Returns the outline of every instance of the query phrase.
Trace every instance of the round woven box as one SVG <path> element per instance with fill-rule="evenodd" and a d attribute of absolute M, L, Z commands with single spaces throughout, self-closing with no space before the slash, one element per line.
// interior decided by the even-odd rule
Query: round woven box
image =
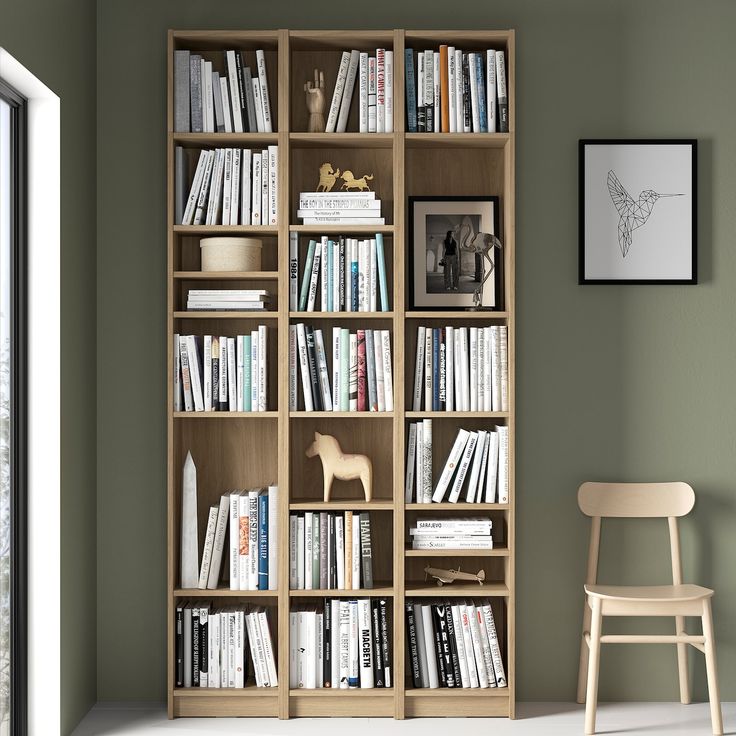
<path fill-rule="evenodd" d="M 261 271 L 261 259 L 262 241 L 254 238 L 234 237 L 212 237 L 200 239 L 201 257 L 201 271 Z"/>

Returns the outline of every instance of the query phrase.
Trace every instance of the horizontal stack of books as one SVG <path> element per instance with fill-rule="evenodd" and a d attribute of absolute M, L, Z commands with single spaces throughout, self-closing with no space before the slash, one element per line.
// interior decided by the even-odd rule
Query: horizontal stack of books
<path fill-rule="evenodd" d="M 236 606 L 215 607 L 209 602 L 180 602 L 176 607 L 175 650 L 176 655 L 175 669 L 176 687 L 225 688 L 243 688 L 254 682 L 249 678 L 252 671 L 256 687 L 278 687 L 276 660 L 267 611 L 262 606 L 250 607 Z"/>
<path fill-rule="evenodd" d="M 460 49 L 442 44 L 438 51 L 428 50 L 418 52 L 415 63 L 414 49 L 405 48 L 405 60 L 407 123 L 408 132 L 463 132 L 468 133 L 509 132 L 506 68 L 504 51 L 489 49 L 482 53 L 464 53 Z"/>
<path fill-rule="evenodd" d="M 300 274 L 297 233 L 290 233 L 290 310 L 314 312 L 319 304 L 319 312 L 377 312 L 380 303 L 380 311 L 390 311 L 383 236 L 378 232 L 374 238 L 364 239 L 322 236 L 309 241 L 304 267 L 301 271 L 301 290 L 297 293 Z"/>
<path fill-rule="evenodd" d="M 417 339 L 413 401 L 413 411 L 456 411 L 501 412 L 509 410 L 508 357 L 508 331 L 506 325 L 493 325 L 482 327 L 417 327 Z"/>
<path fill-rule="evenodd" d="M 330 374 L 322 330 L 299 323 L 290 327 L 290 353 L 289 392 L 290 410 L 297 410 L 298 401 L 297 378 L 297 361 L 300 367 L 302 394 L 305 411 L 393 411 L 393 386 L 390 330 L 359 329 L 354 334 L 345 328 L 333 327 L 332 360 L 332 370 Z M 329 383 L 332 374 L 332 387 Z"/>
<path fill-rule="evenodd" d="M 304 225 L 361 225 L 376 226 L 385 224 L 385 220 L 381 215 L 381 200 L 375 197 L 375 192 L 369 191 L 350 192 L 340 191 L 336 193 L 330 192 L 300 192 L 299 207 L 297 215 Z"/>
<path fill-rule="evenodd" d="M 433 458 L 432 419 L 425 420 L 409 424 L 405 481 L 405 501 L 418 503 L 443 502 L 449 491 L 448 502 L 457 503 L 464 491 L 464 501 L 470 503 L 509 503 L 509 435 L 507 426 L 499 425 L 486 430 L 459 430 L 436 486 L 432 476 Z"/>
<path fill-rule="evenodd" d="M 393 50 L 377 49 L 375 56 L 357 50 L 343 51 L 337 75 L 325 128 L 325 132 L 346 132 L 355 84 L 358 83 L 358 130 L 362 133 L 393 133 Z"/>
<path fill-rule="evenodd" d="M 493 549 L 492 528 L 492 520 L 488 517 L 478 517 L 462 518 L 446 517 L 444 518 L 423 518 L 417 519 L 415 527 L 410 528 L 409 533 L 412 539 L 412 549 L 419 550 L 447 549 L 451 550 L 478 549 Z"/>
<path fill-rule="evenodd" d="M 373 588 L 371 528 L 370 513 L 346 511 L 344 513 L 312 512 L 290 515 L 290 543 L 289 576 L 290 589 L 306 590 L 329 589 L 349 590 L 368 589 Z"/>
<path fill-rule="evenodd" d="M 289 611 L 289 659 L 290 665 L 289 680 L 291 689 L 311 689 L 322 688 L 343 689 L 366 688 L 388 688 L 392 686 L 392 664 L 386 599 L 361 598 L 356 600 L 324 599 L 324 606 L 308 606 Z"/>
<path fill-rule="evenodd" d="M 260 289 L 249 290 L 245 289 L 225 289 L 203 290 L 189 289 L 187 299 L 187 310 L 196 311 L 263 311 L 267 309 L 270 296 L 268 291 Z"/>
<path fill-rule="evenodd" d="M 407 642 L 409 654 L 408 667 L 414 688 L 485 688 L 508 687 L 490 599 L 475 601 L 445 601 L 433 602 L 408 600 L 405 605 Z"/>
<path fill-rule="evenodd" d="M 267 349 L 268 329 L 266 325 L 260 325 L 249 334 L 233 337 L 219 336 L 174 335 L 174 411 L 267 411 L 268 381 L 268 353 Z"/>
<path fill-rule="evenodd" d="M 271 145 L 261 151 L 237 148 L 201 149 L 193 177 L 190 182 L 186 156 L 182 147 L 177 146 L 175 153 L 175 222 L 184 225 L 274 226 L 278 224 L 278 146 Z"/>
<path fill-rule="evenodd" d="M 245 52 L 233 50 L 223 51 L 223 63 L 218 72 L 215 68 L 215 63 L 187 50 L 175 50 L 174 55 L 174 132 L 215 133 L 272 132 L 273 128 L 265 54 L 263 50 L 255 50 L 255 57 L 257 73 L 253 74 L 246 62 Z"/>

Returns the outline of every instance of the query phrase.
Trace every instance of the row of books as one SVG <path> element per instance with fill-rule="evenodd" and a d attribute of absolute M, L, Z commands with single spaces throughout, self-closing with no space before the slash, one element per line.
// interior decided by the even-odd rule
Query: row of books
<path fill-rule="evenodd" d="M 467 518 L 445 517 L 443 518 L 421 518 L 416 520 L 416 525 L 409 529 L 413 549 L 423 550 L 440 549 L 493 549 L 492 526 L 492 519 L 488 517 L 473 517 Z"/>
<path fill-rule="evenodd" d="M 255 76 L 246 62 L 245 52 L 233 50 L 223 50 L 223 73 L 217 71 L 213 62 L 187 50 L 175 50 L 174 55 L 174 132 L 214 133 L 272 132 L 272 119 L 266 62 L 264 50 L 255 50 L 256 72 Z"/>
<path fill-rule="evenodd" d="M 336 193 L 312 192 L 301 192 L 299 196 L 299 207 L 297 211 L 297 217 L 302 220 L 302 224 L 309 225 L 331 224 L 380 226 L 385 224 L 385 220 L 381 215 L 381 200 L 376 198 L 373 191 L 340 191 Z M 344 172 L 344 176 L 350 180 L 350 172 Z M 373 179 L 373 175 L 368 175 L 364 178 Z"/>
<path fill-rule="evenodd" d="M 278 221 L 278 147 L 270 144 L 267 149 L 257 150 L 234 148 L 201 149 L 196 169 L 187 193 L 188 172 L 186 155 L 182 147 L 177 146 L 175 152 L 175 216 L 177 225 L 276 225 Z"/>
<path fill-rule="evenodd" d="M 413 406 L 413 411 L 509 411 L 508 360 L 508 331 L 506 325 L 493 325 L 482 327 L 417 327 L 417 336 Z"/>
<path fill-rule="evenodd" d="M 438 51 L 428 50 L 418 52 L 415 65 L 414 49 L 405 48 L 405 59 L 407 126 L 409 132 L 508 132 L 508 104 L 505 55 L 504 51 L 489 49 L 482 53 L 466 53 L 454 47 L 442 44 Z"/>
<path fill-rule="evenodd" d="M 346 132 L 355 83 L 358 82 L 358 130 L 362 133 L 393 133 L 393 51 L 385 49 L 377 49 L 375 56 L 357 50 L 343 51 L 325 127 L 325 132 Z"/>
<path fill-rule="evenodd" d="M 337 689 L 369 688 L 388 688 L 392 686 L 392 663 L 386 599 L 361 598 L 356 600 L 336 599 L 325 599 L 322 606 L 306 606 L 289 612 L 289 633 L 290 689 L 332 688 Z"/>
<path fill-rule="evenodd" d="M 290 538 L 289 581 L 290 589 L 306 590 L 329 589 L 348 590 L 373 588 L 371 521 L 369 512 L 354 513 L 350 511 L 337 513 L 308 511 L 302 514 L 290 514 Z"/>
<path fill-rule="evenodd" d="M 443 502 L 449 491 L 448 502 L 457 503 L 464 491 L 464 501 L 470 503 L 509 503 L 509 435 L 507 426 L 500 425 L 487 430 L 467 430 L 460 428 L 435 486 L 432 471 L 433 464 L 432 419 L 426 419 L 409 425 L 405 482 L 405 501 L 419 503 Z"/>
<path fill-rule="evenodd" d="M 360 239 L 340 236 L 334 239 L 323 236 L 309 241 L 304 266 L 301 272 L 301 288 L 298 294 L 299 270 L 298 233 L 291 233 L 290 244 L 290 310 L 314 312 L 319 303 L 319 312 L 377 312 L 380 300 L 380 311 L 390 311 L 383 236 L 377 232 L 374 238 Z"/>
<path fill-rule="evenodd" d="M 252 671 L 257 687 L 278 687 L 278 681 L 275 653 L 266 608 L 259 606 L 252 607 L 232 606 L 215 607 L 209 602 L 194 601 L 177 603 L 175 615 L 175 671 L 176 687 L 225 688 L 245 688 Z"/>
<path fill-rule="evenodd" d="M 406 631 L 410 675 L 415 688 L 485 688 L 508 687 L 491 603 L 488 599 L 465 601 L 448 601 L 408 600 L 405 605 Z"/>
<path fill-rule="evenodd" d="M 358 330 L 352 334 L 347 328 L 333 327 L 332 360 L 332 372 L 328 363 L 322 330 L 299 323 L 290 327 L 290 353 L 289 394 L 290 410 L 296 410 L 298 398 L 297 381 L 297 361 L 300 369 L 303 402 L 305 411 L 393 411 L 393 386 L 390 330 Z"/>
<path fill-rule="evenodd" d="M 270 297 L 268 290 L 232 289 L 189 289 L 187 296 L 187 310 L 196 311 L 266 311 Z"/>
<path fill-rule="evenodd" d="M 174 411 L 267 411 L 268 381 L 268 326 L 260 325 L 248 334 L 234 337 L 219 336 L 174 335 Z"/>

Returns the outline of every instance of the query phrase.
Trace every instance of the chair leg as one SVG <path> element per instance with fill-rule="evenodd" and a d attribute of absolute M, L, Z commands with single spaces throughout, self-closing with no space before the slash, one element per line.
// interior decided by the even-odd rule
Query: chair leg
<path fill-rule="evenodd" d="M 585 639 L 585 633 L 590 632 L 591 612 L 588 596 L 586 594 L 584 602 L 584 608 L 582 629 L 577 691 L 577 701 L 580 705 L 585 702 L 585 696 L 589 657 L 589 650 L 588 645 Z"/>
<path fill-rule="evenodd" d="M 690 704 L 690 699 L 688 673 L 688 660 L 687 656 L 688 644 L 681 643 L 677 645 L 678 668 L 679 676 L 680 698 L 682 704 Z M 684 617 L 676 616 L 676 634 L 678 635 L 685 632 L 685 626 Z"/>
<path fill-rule="evenodd" d="M 602 623 L 602 604 L 600 598 L 592 597 L 592 603 L 591 626 L 587 680 L 586 706 L 585 717 L 585 734 L 594 734 L 596 715 L 599 666 Z"/>
<path fill-rule="evenodd" d="M 705 641 L 705 656 L 712 726 L 713 734 L 720 736 L 723 731 L 720 697 L 717 673 L 714 636 L 712 619 L 711 598 L 705 598 L 703 605 L 703 611 L 702 622 Z"/>

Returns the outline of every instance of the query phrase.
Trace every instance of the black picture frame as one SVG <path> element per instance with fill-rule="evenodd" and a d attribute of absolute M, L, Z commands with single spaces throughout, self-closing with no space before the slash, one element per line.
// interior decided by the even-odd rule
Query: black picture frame
<path fill-rule="evenodd" d="M 579 203 L 578 224 L 579 234 L 578 283 L 582 285 L 636 284 L 643 285 L 693 285 L 698 283 L 697 275 L 697 139 L 684 138 L 672 139 L 580 139 L 578 145 L 578 159 L 579 173 L 578 180 Z M 600 146 L 657 146 L 664 145 L 690 147 L 689 163 L 691 168 L 691 200 L 690 265 L 690 275 L 682 278 L 595 278 L 586 275 L 586 252 L 590 245 L 586 241 L 587 212 L 586 205 L 586 148 L 593 145 Z"/>
<path fill-rule="evenodd" d="M 493 233 L 502 240 L 500 236 L 500 198 L 495 195 L 419 195 L 408 197 L 408 241 L 409 268 L 407 274 L 407 280 L 409 299 L 408 310 L 455 311 L 472 310 L 472 306 L 467 304 L 461 305 L 454 304 L 443 305 L 418 303 L 418 297 L 415 287 L 415 268 L 420 267 L 415 258 L 415 238 L 417 234 L 415 227 L 415 208 L 418 203 L 439 203 L 443 202 L 460 203 L 489 203 L 492 207 L 492 223 Z M 503 268 L 504 258 L 503 251 L 494 258 L 493 276 L 495 289 L 495 305 L 481 308 L 484 312 L 503 311 L 504 296 L 503 291 Z"/>

